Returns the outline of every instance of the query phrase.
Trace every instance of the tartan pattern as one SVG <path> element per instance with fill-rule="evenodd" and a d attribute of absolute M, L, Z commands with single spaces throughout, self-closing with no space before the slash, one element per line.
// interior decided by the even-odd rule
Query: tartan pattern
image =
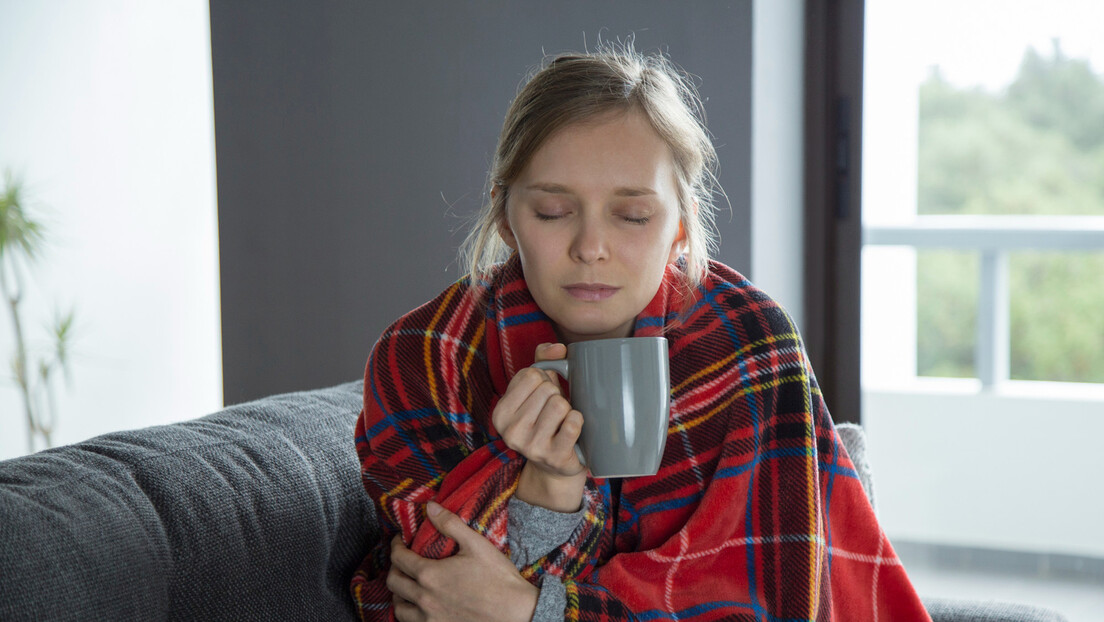
<path fill-rule="evenodd" d="M 655 298 L 636 319 L 634 335 L 669 338 L 672 384 L 671 420 L 661 470 L 654 476 L 625 479 L 616 499 L 607 480 L 588 478 L 585 494 L 586 518 L 566 543 L 521 573 L 537 586 L 546 573 L 565 582 L 568 620 L 929 620 L 879 524 L 831 421 L 794 325 L 777 304 L 732 269 L 712 261 L 707 279 L 688 302 L 681 296 L 672 266 Z M 557 341 L 552 325 L 530 297 L 516 255 L 496 269 L 491 280 L 472 288 L 464 279 L 393 324 L 379 339 L 367 363 L 364 408 L 356 427 L 356 443 L 364 484 L 376 503 L 383 535 L 353 577 L 352 590 L 364 620 L 393 619 L 386 579 L 390 538 L 397 533 L 422 556 L 440 558 L 455 553 L 456 543 L 441 536 L 424 517 L 424 504 L 432 498 L 457 514 L 506 554 L 507 502 L 515 489 L 524 458 L 505 447 L 490 423 L 490 413 L 514 373 L 531 364 L 537 344 Z"/>

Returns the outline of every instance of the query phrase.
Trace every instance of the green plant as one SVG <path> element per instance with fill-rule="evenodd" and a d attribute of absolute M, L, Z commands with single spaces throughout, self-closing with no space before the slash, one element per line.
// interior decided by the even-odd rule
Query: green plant
<path fill-rule="evenodd" d="M 935 70 L 919 88 L 918 210 L 919 214 L 1048 215 L 1104 215 L 1104 76 L 1095 74 L 1088 61 L 1068 57 L 1056 42 L 1050 56 L 1027 49 L 1016 77 L 1007 88 L 997 91 L 954 86 Z M 1104 315 L 1104 288 L 1100 287 L 1104 252 L 1014 252 L 1009 256 L 1010 319 L 1010 375 L 1011 379 L 1104 383 Z M 973 355 L 978 283 L 976 254 L 922 251 L 917 262 L 917 292 L 918 374 L 932 376 L 974 376 Z"/>
<path fill-rule="evenodd" d="M 27 273 L 38 258 L 44 245 L 45 233 L 43 225 L 31 217 L 26 208 L 23 184 L 11 171 L 5 171 L 3 191 L 0 195 L 0 290 L 9 310 L 15 338 L 15 350 L 12 360 L 12 370 L 23 401 L 28 428 L 28 452 L 34 451 L 36 437 L 41 439 L 47 448 L 52 446 L 52 436 L 57 419 L 57 412 L 54 385 L 57 370 L 68 375 L 68 365 L 73 326 L 74 312 L 56 313 L 53 324 L 50 329 L 52 345 L 47 354 L 38 356 L 28 345 L 20 312 L 20 305 L 23 301 Z"/>

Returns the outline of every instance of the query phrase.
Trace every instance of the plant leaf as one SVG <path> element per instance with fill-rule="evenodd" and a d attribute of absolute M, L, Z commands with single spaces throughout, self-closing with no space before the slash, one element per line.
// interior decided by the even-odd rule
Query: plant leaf
<path fill-rule="evenodd" d="M 34 260 L 42 246 L 45 232 L 41 223 L 31 218 L 26 212 L 23 185 L 23 181 L 14 175 L 10 170 L 6 170 L 4 176 L 4 188 L 0 195 L 0 259 L 8 252 L 19 252 L 30 260 Z"/>
<path fill-rule="evenodd" d="M 54 325 L 51 329 L 54 338 L 55 346 L 55 356 L 57 361 L 64 371 L 68 374 L 68 362 L 71 344 L 73 337 L 73 329 L 75 318 L 75 308 L 71 308 L 68 312 L 64 314 L 55 309 Z"/>

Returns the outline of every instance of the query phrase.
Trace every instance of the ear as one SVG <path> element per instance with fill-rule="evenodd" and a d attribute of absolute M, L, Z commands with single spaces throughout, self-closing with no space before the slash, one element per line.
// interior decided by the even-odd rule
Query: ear
<path fill-rule="evenodd" d="M 681 216 L 678 225 L 678 231 L 672 245 L 669 257 L 668 263 L 672 263 L 687 252 L 689 247 L 688 239 L 686 233 L 683 219 Z M 696 218 L 698 209 L 698 202 L 694 198 L 693 203 L 692 217 Z"/>
<path fill-rule="evenodd" d="M 518 250 L 518 246 L 516 238 L 513 234 L 508 222 L 507 218 L 503 217 L 498 224 L 498 233 L 507 246 L 512 250 L 516 251 Z"/>
<path fill-rule="evenodd" d="M 683 223 L 681 218 L 678 224 L 678 231 L 672 243 L 667 263 L 673 263 L 686 252 L 688 246 Z"/>
<path fill-rule="evenodd" d="M 512 250 L 517 251 L 518 247 L 516 238 L 513 233 L 508 221 L 508 214 L 504 211 L 497 224 L 497 229 L 498 233 L 507 246 Z M 493 202 L 496 198 L 499 190 L 497 186 L 491 189 L 491 198 Z"/>

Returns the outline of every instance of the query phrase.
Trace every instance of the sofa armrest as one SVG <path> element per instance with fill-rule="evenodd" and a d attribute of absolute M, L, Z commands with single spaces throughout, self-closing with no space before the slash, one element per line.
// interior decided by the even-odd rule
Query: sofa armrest
<path fill-rule="evenodd" d="M 163 620 L 320 619 L 357 619 L 348 590 L 349 579 L 376 536 L 374 509 L 360 481 L 352 431 L 363 400 L 359 381 L 330 388 L 275 396 L 240 405 L 189 422 L 116 433 L 0 463 L 0 620 L 138 619 Z"/>
<path fill-rule="evenodd" d="M 966 600 L 943 598 L 923 598 L 923 604 L 934 622 L 1067 622 L 1067 618 L 1059 613 L 1049 609 L 1027 605 L 997 601 Z"/>

